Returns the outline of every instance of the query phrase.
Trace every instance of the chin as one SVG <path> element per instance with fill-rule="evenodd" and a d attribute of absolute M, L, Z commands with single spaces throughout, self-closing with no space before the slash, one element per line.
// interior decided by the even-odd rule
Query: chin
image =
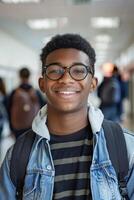
<path fill-rule="evenodd" d="M 62 105 L 56 107 L 57 111 L 65 114 L 69 113 L 73 113 L 77 112 L 81 110 L 83 110 L 83 108 L 79 106 L 69 105 L 60 106 Z"/>
<path fill-rule="evenodd" d="M 58 101 L 54 100 L 56 101 L 48 101 L 48 105 L 51 111 L 52 112 L 67 113 L 73 113 L 85 110 L 85 105 L 87 106 L 88 105 L 83 103 L 85 102 L 82 102 L 80 99 L 78 103 L 78 101 L 70 101 L 70 102 L 68 101 L 64 102 L 66 101 L 62 102 L 63 101 Z"/>

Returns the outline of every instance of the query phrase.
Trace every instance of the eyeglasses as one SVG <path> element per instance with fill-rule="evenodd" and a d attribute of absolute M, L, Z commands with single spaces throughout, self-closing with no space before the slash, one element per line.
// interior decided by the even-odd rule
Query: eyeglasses
<path fill-rule="evenodd" d="M 88 74 L 89 72 L 93 77 L 93 73 L 92 69 L 85 65 L 81 63 L 76 63 L 74 64 L 69 67 L 62 66 L 61 64 L 57 63 L 52 63 L 50 64 L 49 64 L 44 67 L 44 72 L 42 73 L 45 73 L 48 78 L 48 79 L 53 80 L 55 81 L 60 79 L 64 76 L 65 72 L 68 72 L 72 79 L 76 80 L 77 81 L 84 80 Z"/>

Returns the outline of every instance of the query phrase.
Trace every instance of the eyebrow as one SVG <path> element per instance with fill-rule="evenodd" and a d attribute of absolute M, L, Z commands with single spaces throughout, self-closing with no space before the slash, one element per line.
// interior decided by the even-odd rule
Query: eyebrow
<path fill-rule="evenodd" d="M 53 65 L 58 65 L 62 67 L 69 67 L 59 62 L 53 62 L 51 63 L 47 64 L 43 67 L 47 67 Z M 80 65 L 89 66 L 87 64 L 80 62 L 73 62 L 70 66 L 76 65 Z"/>

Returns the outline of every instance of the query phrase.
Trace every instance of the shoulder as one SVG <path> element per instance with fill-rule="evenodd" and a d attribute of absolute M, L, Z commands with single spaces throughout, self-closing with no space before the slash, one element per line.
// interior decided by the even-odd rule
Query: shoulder
<path fill-rule="evenodd" d="M 36 142 L 40 139 L 39 137 L 41 136 L 37 136 L 35 132 L 34 133 L 31 129 L 25 132 L 19 137 L 18 138 L 14 144 L 9 148 L 6 154 L 6 159 L 8 162 L 10 166 L 10 162 L 12 158 L 12 156 L 14 153 L 20 155 L 21 155 L 22 151 L 22 149 L 24 149 L 31 144 L 32 145 L 35 140 Z"/>
<path fill-rule="evenodd" d="M 8 101 L 12 101 L 11 100 L 13 97 L 18 88 L 16 88 L 10 92 L 7 97 Z"/>
<path fill-rule="evenodd" d="M 123 127 L 123 131 L 126 143 L 127 150 L 129 162 L 129 168 L 132 168 L 134 164 L 134 133 L 124 128 Z"/>
<path fill-rule="evenodd" d="M 29 140 L 34 140 L 35 138 L 36 144 L 39 139 L 37 135 L 36 137 L 36 134 L 33 136 L 30 131 L 28 132 L 27 132 L 21 135 L 16 141 L 8 150 L 5 157 L 3 162 L 2 165 L 1 169 L 3 170 L 7 170 L 7 173 L 10 173 L 10 167 L 12 162 L 17 159 L 19 160 L 22 155 L 22 154 L 27 153 L 27 149 L 30 147 L 27 146 L 31 145 L 32 147 L 32 143 L 35 141 L 31 141 Z M 31 147 L 29 148 L 31 149 Z"/>

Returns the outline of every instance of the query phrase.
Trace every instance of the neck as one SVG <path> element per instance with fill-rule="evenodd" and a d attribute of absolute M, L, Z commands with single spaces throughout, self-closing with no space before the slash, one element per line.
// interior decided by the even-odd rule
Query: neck
<path fill-rule="evenodd" d="M 58 135 L 65 135 L 70 134 L 79 130 L 85 127 L 88 123 L 87 108 L 83 110 L 83 113 L 81 110 L 73 113 L 64 113 L 64 114 L 57 111 L 53 112 L 52 113 L 48 107 L 48 128 L 51 133 Z"/>

